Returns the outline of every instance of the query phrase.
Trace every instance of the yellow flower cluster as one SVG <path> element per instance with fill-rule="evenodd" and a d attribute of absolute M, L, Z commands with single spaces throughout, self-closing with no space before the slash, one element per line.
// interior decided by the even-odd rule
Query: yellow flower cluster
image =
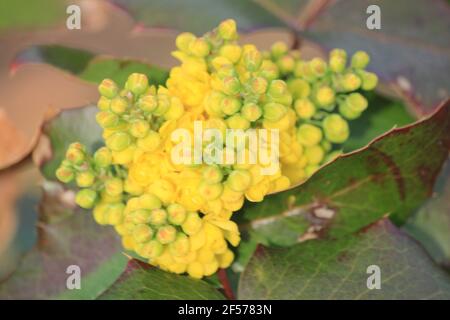
<path fill-rule="evenodd" d="M 362 53 L 354 54 L 351 67 L 346 68 L 346 54 L 341 50 L 332 51 L 328 65 L 324 60 L 302 61 L 296 51 L 288 51 L 284 44 L 275 43 L 270 52 L 261 52 L 253 45 L 238 45 L 236 25 L 233 20 L 227 20 L 201 38 L 189 33 L 181 33 L 176 40 L 177 50 L 172 54 L 182 63 L 171 70 L 166 86 L 157 87 L 149 85 L 146 75 L 134 73 L 130 75 L 122 90 L 111 79 L 105 79 L 99 86 L 100 97 L 96 119 L 102 128 L 105 145 L 90 156 L 79 142 L 72 144 L 67 151 L 66 158 L 56 172 L 58 178 L 65 183 L 75 180 L 80 189 L 75 200 L 82 208 L 93 209 L 94 219 L 100 224 L 112 225 L 122 237 L 124 247 L 135 252 L 151 264 L 174 273 L 186 273 L 195 278 L 211 275 L 219 268 L 226 268 L 232 263 L 234 256 L 227 243 L 236 246 L 241 242 L 238 227 L 231 219 L 233 213 L 241 208 L 245 200 L 262 201 L 266 194 L 284 190 L 293 184 L 303 180 L 337 153 L 331 145 L 343 143 L 349 136 L 347 120 L 357 118 L 367 106 L 367 100 L 356 89 L 371 90 L 376 84 L 376 76 L 362 69 L 368 64 L 368 56 Z M 256 156 L 256 161 L 249 161 L 253 153 L 245 143 L 243 148 L 221 143 L 224 152 L 219 157 L 222 161 L 215 163 L 206 160 L 214 157 L 207 144 L 200 142 L 204 161 L 179 164 L 173 160 L 173 152 L 177 144 L 173 137 L 174 131 L 183 128 L 194 137 L 189 146 L 195 148 L 195 122 L 200 122 L 204 128 L 218 129 L 224 136 L 228 129 L 243 130 L 252 129 L 269 155 L 279 150 L 279 166 L 269 174 L 262 174 L 263 170 L 272 164 Z M 268 129 L 279 132 L 279 142 L 273 144 L 275 137 L 262 135 Z M 228 156 L 232 159 L 243 158 L 244 162 L 227 162 Z M 339 113 L 333 111 L 338 105 Z"/>

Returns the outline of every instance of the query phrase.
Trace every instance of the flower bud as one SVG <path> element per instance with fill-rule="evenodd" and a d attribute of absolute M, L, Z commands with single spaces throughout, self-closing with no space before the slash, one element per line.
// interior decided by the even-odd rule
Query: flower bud
<path fill-rule="evenodd" d="M 236 77 L 227 77 L 223 79 L 222 86 L 223 92 L 227 95 L 233 96 L 234 95 L 238 94 L 241 88 L 241 85 L 238 78 Z"/>
<path fill-rule="evenodd" d="M 261 66 L 262 60 L 262 56 L 259 50 L 253 45 L 244 45 L 243 48 L 242 52 L 242 56 L 241 58 L 244 64 L 245 68 L 249 71 L 255 71 Z"/>
<path fill-rule="evenodd" d="M 158 257 L 162 254 L 164 247 L 159 241 L 155 240 L 150 240 L 150 241 L 144 244 L 143 244 L 138 253 L 140 255 L 145 258 L 152 260 Z"/>
<path fill-rule="evenodd" d="M 125 113 L 129 107 L 129 102 L 127 98 L 119 96 L 118 96 L 111 100 L 111 102 L 110 107 L 112 112 L 113 112 L 119 115 Z"/>
<path fill-rule="evenodd" d="M 204 274 L 204 270 L 203 265 L 199 262 L 195 261 L 191 263 L 190 263 L 187 268 L 187 272 L 191 278 L 201 279 L 202 278 Z"/>
<path fill-rule="evenodd" d="M 78 186 L 84 188 L 92 186 L 95 180 L 95 175 L 93 171 L 89 170 L 85 171 L 83 171 L 78 173 L 76 176 L 76 181 Z"/>
<path fill-rule="evenodd" d="M 176 97 L 172 97 L 170 106 L 166 113 L 164 115 L 165 119 L 169 120 L 173 119 L 174 120 L 181 118 L 181 117 L 184 113 L 184 107 L 180 99 Z"/>
<path fill-rule="evenodd" d="M 174 242 L 172 242 L 169 246 L 169 250 L 172 256 L 177 257 L 181 257 L 186 256 L 189 252 L 190 248 L 190 244 L 189 239 L 184 233 L 180 232 L 176 234 L 176 238 Z"/>
<path fill-rule="evenodd" d="M 341 102 L 339 106 L 339 112 L 346 118 L 350 120 L 352 120 L 358 118 L 365 109 L 367 108 L 368 104 L 366 98 L 359 93 L 352 93 L 346 97 L 345 101 Z"/>
<path fill-rule="evenodd" d="M 319 58 L 313 58 L 309 63 L 311 67 L 311 69 L 313 73 L 316 77 L 320 77 L 324 76 L 327 70 L 327 65 L 325 61 L 323 59 Z"/>
<path fill-rule="evenodd" d="M 308 161 L 308 164 L 318 164 L 323 160 L 324 156 L 324 151 L 320 145 L 314 145 L 305 148 L 304 153 Z"/>
<path fill-rule="evenodd" d="M 276 80 L 279 76 L 279 70 L 276 64 L 273 62 L 269 60 L 264 60 L 261 65 L 259 71 L 259 75 L 265 78 L 269 81 Z"/>
<path fill-rule="evenodd" d="M 142 138 L 146 136 L 150 128 L 150 126 L 148 122 L 144 120 L 140 119 L 137 119 L 132 121 L 130 127 L 130 131 L 131 135 L 137 138 Z"/>
<path fill-rule="evenodd" d="M 112 161 L 112 156 L 110 150 L 106 147 L 100 147 L 94 154 L 94 160 L 97 166 L 104 168 L 110 166 Z"/>
<path fill-rule="evenodd" d="M 145 209 L 138 209 L 131 212 L 130 215 L 131 222 L 137 224 L 145 224 L 149 223 L 150 219 L 150 211 Z"/>
<path fill-rule="evenodd" d="M 97 107 L 102 111 L 106 111 L 110 109 L 111 101 L 111 99 L 109 99 L 103 96 L 101 96 L 97 103 Z"/>
<path fill-rule="evenodd" d="M 147 194 L 142 195 L 138 198 L 139 204 L 140 207 L 146 209 L 150 210 L 157 209 L 161 208 L 162 204 L 160 199 L 154 195 L 149 193 L 145 193 Z"/>
<path fill-rule="evenodd" d="M 297 139 L 299 143 L 305 146 L 312 146 L 317 144 L 321 141 L 323 136 L 322 134 L 322 130 L 318 127 L 311 124 L 304 124 L 300 125 L 297 131 Z"/>
<path fill-rule="evenodd" d="M 109 204 L 107 211 L 105 213 L 105 219 L 108 224 L 113 225 L 118 225 L 122 223 L 123 219 L 123 214 L 125 207 L 126 206 L 122 203 L 111 203 L 113 204 Z"/>
<path fill-rule="evenodd" d="M 287 112 L 287 108 L 283 105 L 279 103 L 273 102 L 269 102 L 263 106 L 263 115 L 265 119 L 272 121 L 277 121 L 281 119 L 286 113 Z"/>
<path fill-rule="evenodd" d="M 84 162 L 86 158 L 85 153 L 85 147 L 79 143 L 72 143 L 68 148 L 65 155 L 66 159 L 72 163 L 76 165 L 80 165 Z"/>
<path fill-rule="evenodd" d="M 282 80 L 274 80 L 270 82 L 270 83 L 268 91 L 268 94 L 273 97 L 280 97 L 288 93 L 288 91 L 287 84 Z"/>
<path fill-rule="evenodd" d="M 306 98 L 309 96 L 311 89 L 309 83 L 302 79 L 298 78 L 293 78 L 287 81 L 288 90 L 292 95 L 294 99 Z"/>
<path fill-rule="evenodd" d="M 204 180 L 208 183 L 212 184 L 221 182 L 223 178 L 223 174 L 222 171 L 219 166 L 213 165 L 209 165 L 202 169 L 202 176 Z"/>
<path fill-rule="evenodd" d="M 206 57 L 209 53 L 210 49 L 210 47 L 208 43 L 205 39 L 201 38 L 197 38 L 189 43 L 189 52 L 193 55 L 197 57 L 202 58 Z"/>
<path fill-rule="evenodd" d="M 240 169 L 236 169 L 238 170 L 233 170 L 229 175 L 226 181 L 227 186 L 234 191 L 239 192 L 243 192 L 249 188 L 251 184 L 252 178 L 250 172 L 246 170 Z"/>
<path fill-rule="evenodd" d="M 157 232 L 156 235 L 156 239 L 162 244 L 169 244 L 175 241 L 177 232 L 176 228 L 170 225 L 165 225 L 160 227 L 159 227 Z"/>
<path fill-rule="evenodd" d="M 259 119 L 262 115 L 262 111 L 260 107 L 255 103 L 249 102 L 251 103 L 247 103 L 242 107 L 241 111 L 241 115 L 246 119 L 249 121 L 253 122 Z"/>
<path fill-rule="evenodd" d="M 125 87 L 129 90 L 135 95 L 137 96 L 142 94 L 147 90 L 148 86 L 148 79 L 146 75 L 145 74 L 137 73 L 132 73 L 127 79 Z"/>
<path fill-rule="evenodd" d="M 131 138 L 129 134 L 125 132 L 115 132 L 105 140 L 107 147 L 114 151 L 121 151 L 127 148 L 131 143 Z"/>
<path fill-rule="evenodd" d="M 341 49 L 335 49 L 330 52 L 329 63 L 329 65 L 331 70 L 336 73 L 340 73 L 344 71 L 346 66 L 347 55 L 345 51 Z"/>
<path fill-rule="evenodd" d="M 113 80 L 109 79 L 104 79 L 100 84 L 98 88 L 100 94 L 105 97 L 109 99 L 112 99 L 118 94 L 119 90 L 118 86 L 117 85 Z"/>
<path fill-rule="evenodd" d="M 146 136 L 142 138 L 137 140 L 137 146 L 142 149 L 148 152 L 152 152 L 158 148 L 161 142 L 161 138 L 158 132 L 151 130 L 150 129 Z"/>
<path fill-rule="evenodd" d="M 167 214 L 166 210 L 162 209 L 153 209 L 150 213 L 149 223 L 155 226 L 159 226 L 165 224 L 167 219 Z"/>
<path fill-rule="evenodd" d="M 304 119 L 311 119 L 314 114 L 316 113 L 316 109 L 314 105 L 308 98 L 303 98 L 305 99 L 297 99 L 294 104 L 294 107 L 299 118 Z"/>
<path fill-rule="evenodd" d="M 188 32 L 184 32 L 180 34 L 179 34 L 176 39 L 176 47 L 182 51 L 187 53 L 189 51 L 189 47 L 190 43 L 194 41 L 196 38 L 197 37 L 193 34 Z"/>
<path fill-rule="evenodd" d="M 245 130 L 249 128 L 250 126 L 250 122 L 245 118 L 238 114 L 235 114 L 227 119 L 226 122 L 229 128 L 234 129 L 240 129 Z"/>
<path fill-rule="evenodd" d="M 93 207 L 97 198 L 97 192 L 91 189 L 83 189 L 79 191 L 78 191 L 75 198 L 75 202 L 81 207 L 85 209 L 89 209 Z"/>
<path fill-rule="evenodd" d="M 328 107 L 334 104 L 335 100 L 335 93 L 333 89 L 332 89 L 328 86 L 321 86 L 316 92 L 315 96 L 315 100 L 316 100 L 318 105 L 322 107 Z"/>
<path fill-rule="evenodd" d="M 236 23 L 235 21 L 231 19 L 224 20 L 226 21 L 221 22 L 217 29 L 219 36 L 225 40 L 233 40 L 237 38 L 237 30 Z"/>
<path fill-rule="evenodd" d="M 164 95 L 161 94 L 157 96 L 158 101 L 158 105 L 156 109 L 153 113 L 157 116 L 161 116 L 165 114 L 169 109 L 171 105 L 171 100 L 169 96 L 164 94 Z"/>
<path fill-rule="evenodd" d="M 142 110 L 146 112 L 152 112 L 156 110 L 158 106 L 158 101 L 156 96 L 154 95 L 148 94 L 140 97 L 137 103 L 137 106 Z"/>
<path fill-rule="evenodd" d="M 74 176 L 74 174 L 73 170 L 67 167 L 61 166 L 56 170 L 56 176 L 58 179 L 59 180 L 64 183 L 68 183 L 73 180 Z"/>
<path fill-rule="evenodd" d="M 330 142 L 335 143 L 343 143 L 348 139 L 349 135 L 349 127 L 347 121 L 343 119 L 340 115 L 336 114 L 331 114 L 324 119 L 322 123 L 323 123 L 323 129 L 326 137 Z"/>
<path fill-rule="evenodd" d="M 271 54 L 275 61 L 276 60 L 277 60 L 288 52 L 288 47 L 285 43 L 281 41 L 277 41 L 272 45 L 270 50 Z"/>
<path fill-rule="evenodd" d="M 143 243 L 148 241 L 152 239 L 154 234 L 154 233 L 153 229 L 149 226 L 145 224 L 139 224 L 132 230 L 132 235 L 135 241 L 139 243 Z"/>
<path fill-rule="evenodd" d="M 221 111 L 227 115 L 232 115 L 236 113 L 240 110 L 241 106 L 241 102 L 239 98 L 229 97 L 224 97 L 221 101 Z"/>
<path fill-rule="evenodd" d="M 361 88 L 364 90 L 369 91 L 375 89 L 378 83 L 378 76 L 374 73 L 365 71 L 360 74 L 362 79 L 362 84 Z"/>
<path fill-rule="evenodd" d="M 226 44 L 220 48 L 220 55 L 225 58 L 229 60 L 233 64 L 238 62 L 241 56 L 241 54 L 242 50 L 240 46 L 235 44 Z"/>
<path fill-rule="evenodd" d="M 205 199 L 209 201 L 215 200 L 216 199 L 221 195 L 223 190 L 223 186 L 221 183 L 217 183 L 211 184 L 205 181 L 202 181 L 198 187 L 198 191 L 201 196 Z"/>
<path fill-rule="evenodd" d="M 289 55 L 286 55 L 282 57 L 277 61 L 277 65 L 281 73 L 285 75 L 290 73 L 293 72 L 296 63 L 293 57 Z"/>
<path fill-rule="evenodd" d="M 340 79 L 340 85 L 345 92 L 355 91 L 356 90 L 360 88 L 361 84 L 361 79 L 354 73 L 350 72 L 346 74 Z"/>
<path fill-rule="evenodd" d="M 96 120 L 99 125 L 103 128 L 110 128 L 115 126 L 119 124 L 119 117 L 114 113 L 110 111 L 101 111 L 96 114 Z"/>
<path fill-rule="evenodd" d="M 188 212 L 185 220 L 181 226 L 184 233 L 188 235 L 193 235 L 200 231 L 201 228 L 203 223 L 202 219 L 199 216 L 197 212 Z"/>
<path fill-rule="evenodd" d="M 370 58 L 368 54 L 364 51 L 358 51 L 352 56 L 351 63 L 351 67 L 358 69 L 363 69 L 369 64 L 370 60 Z"/>
<path fill-rule="evenodd" d="M 168 220 L 171 224 L 176 225 L 180 225 L 185 221 L 186 217 L 186 210 L 182 205 L 175 203 L 168 205 L 167 210 Z"/>
<path fill-rule="evenodd" d="M 123 183 L 122 179 L 118 178 L 110 178 L 104 182 L 105 190 L 108 195 L 112 196 L 116 196 L 120 195 L 123 191 Z"/>

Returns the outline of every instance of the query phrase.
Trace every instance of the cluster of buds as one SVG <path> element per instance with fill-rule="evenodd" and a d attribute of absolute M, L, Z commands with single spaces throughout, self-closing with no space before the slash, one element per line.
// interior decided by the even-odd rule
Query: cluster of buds
<path fill-rule="evenodd" d="M 90 156 L 81 144 L 75 143 L 70 146 L 57 174 L 58 179 L 66 184 L 75 179 L 80 190 L 75 201 L 83 208 L 92 209 L 94 218 L 101 225 L 112 225 L 122 238 L 124 247 L 135 252 L 151 264 L 174 273 L 186 273 L 195 278 L 212 275 L 219 268 L 226 268 L 232 263 L 234 255 L 227 245 L 237 246 L 241 240 L 238 227 L 231 219 L 233 213 L 241 208 L 245 200 L 262 201 L 267 194 L 284 190 L 293 184 L 302 181 L 339 152 L 336 146 L 342 143 L 350 136 L 347 121 L 358 117 L 367 106 L 367 101 L 359 91 L 373 89 L 378 81 L 375 75 L 363 70 L 369 59 L 366 53 L 358 52 L 352 57 L 351 65 L 346 68 L 346 53 L 341 50 L 332 50 L 328 64 L 319 58 L 304 62 L 296 51 L 291 51 L 282 43 L 275 43 L 270 52 L 262 52 L 252 45 L 238 45 L 236 25 L 233 20 L 226 20 L 215 29 L 201 37 L 182 32 L 176 39 L 177 50 L 172 54 L 182 63 L 171 70 L 166 86 L 150 86 L 146 75 L 134 73 L 130 75 L 123 89 L 109 79 L 103 80 L 99 87 L 100 96 L 96 120 L 102 128 L 105 145 Z M 197 123 L 201 123 L 204 128 L 217 130 L 224 135 L 230 130 L 253 130 L 269 153 L 277 152 L 279 165 L 267 175 L 262 173 L 270 164 L 256 157 L 256 161 L 250 161 L 252 152 L 248 145 L 231 147 L 221 139 L 220 146 L 224 151 L 217 157 L 208 144 L 201 142 L 200 147 L 204 162 L 175 162 L 173 156 L 178 143 L 174 137 L 175 130 L 182 129 L 195 135 L 187 149 L 194 149 L 196 144 L 195 129 Z M 275 138 L 262 135 L 263 130 L 276 130 L 279 134 L 276 145 L 272 143 Z M 246 160 L 242 162 L 226 162 L 225 158 Z M 218 158 L 223 161 L 207 161 Z"/>

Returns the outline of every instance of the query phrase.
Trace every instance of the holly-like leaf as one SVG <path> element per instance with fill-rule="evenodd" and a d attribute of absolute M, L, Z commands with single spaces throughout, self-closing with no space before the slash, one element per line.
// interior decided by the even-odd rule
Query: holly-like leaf
<path fill-rule="evenodd" d="M 118 300 L 122 299 L 143 300 L 216 300 L 221 300 L 225 298 L 216 288 L 202 280 L 196 280 L 186 276 L 169 273 L 153 267 L 138 260 L 130 260 L 126 269 L 120 277 L 104 294 L 100 296 L 100 299 L 108 299 Z"/>
<path fill-rule="evenodd" d="M 44 124 L 43 129 L 43 133 L 49 137 L 51 145 L 51 158 L 44 162 L 41 168 L 42 172 L 46 179 L 56 180 L 55 171 L 64 158 L 68 146 L 73 142 L 78 141 L 86 145 L 88 151 L 92 153 L 99 147 L 103 145 L 101 134 L 101 127 L 95 122 L 95 115 L 97 111 L 97 106 L 86 106 L 86 107 L 63 111 L 53 119 Z"/>
<path fill-rule="evenodd" d="M 433 197 L 428 200 L 405 224 L 404 229 L 420 242 L 421 242 L 437 263 L 450 270 L 450 179 L 450 161 L 447 161 L 446 165 L 439 177 L 434 192 Z"/>
<path fill-rule="evenodd" d="M 366 50 L 371 56 L 371 63 L 368 68 L 377 73 L 382 81 L 388 84 L 406 100 L 413 107 L 419 115 L 430 113 L 441 101 L 449 97 L 450 78 L 443 70 L 450 69 L 450 50 L 448 41 L 450 34 L 449 4 L 445 1 L 409 0 L 400 0 L 396 1 L 382 0 L 372 1 L 348 0 L 344 1 L 328 2 L 330 4 L 321 10 L 317 17 L 308 23 L 306 31 L 300 34 L 328 49 L 337 47 L 345 49 L 352 53 L 358 50 Z M 370 30 L 366 23 L 374 19 L 374 9 L 368 10 L 371 5 L 378 6 L 380 13 L 380 29 Z"/>
<path fill-rule="evenodd" d="M 287 248 L 267 248 L 262 246 L 258 248 L 241 276 L 238 294 L 239 299 L 388 299 L 450 299 L 450 276 L 436 266 L 420 245 L 399 230 L 385 218 L 355 235 L 351 235 L 335 240 L 312 240 Z"/>
<path fill-rule="evenodd" d="M 241 218 L 241 228 L 258 232 L 266 236 L 267 240 L 273 244 L 285 245 L 320 236 L 337 237 L 354 232 L 386 215 L 390 216 L 396 223 L 403 223 L 410 214 L 431 194 L 436 177 L 448 155 L 450 143 L 449 137 L 450 127 L 450 100 L 430 117 L 426 119 L 402 128 L 394 129 L 376 139 L 366 147 L 359 150 L 342 156 L 318 171 L 305 183 L 286 191 L 266 197 L 264 201 L 259 203 L 247 203 L 236 217 Z"/>
<path fill-rule="evenodd" d="M 34 248 L 23 257 L 19 266 L 12 275 L 0 284 L 0 299 L 92 299 L 96 298 L 110 286 L 126 267 L 127 259 L 122 252 L 120 239 L 113 229 L 97 225 L 90 214 L 76 207 L 73 203 L 73 192 L 65 191 L 57 184 L 47 183 L 44 188 L 44 193 L 39 206 L 39 215 L 37 224 L 38 232 L 38 240 Z M 70 290 L 71 286 L 77 284 L 76 276 L 81 275 L 80 288 Z"/>

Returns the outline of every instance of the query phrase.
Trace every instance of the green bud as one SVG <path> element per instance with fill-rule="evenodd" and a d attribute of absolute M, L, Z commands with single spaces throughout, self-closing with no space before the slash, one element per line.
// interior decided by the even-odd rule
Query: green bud
<path fill-rule="evenodd" d="M 137 106 L 142 110 L 146 112 L 152 112 L 156 110 L 158 106 L 158 101 L 156 96 L 154 95 L 149 94 L 147 95 L 141 96 L 138 101 Z"/>
<path fill-rule="evenodd" d="M 98 101 L 97 106 L 101 111 L 106 111 L 110 109 L 111 101 L 111 99 L 109 99 L 103 96 L 102 95 Z"/>
<path fill-rule="evenodd" d="M 297 139 L 299 143 L 305 146 L 311 146 L 316 145 L 321 141 L 323 136 L 322 131 L 320 128 L 311 124 L 303 124 L 301 125 L 300 125 L 297 131 Z"/>
<path fill-rule="evenodd" d="M 78 165 L 82 164 L 85 160 L 86 159 L 84 147 L 80 144 L 74 143 L 76 144 L 71 144 L 67 150 L 65 156 L 67 160 L 76 165 Z"/>
<path fill-rule="evenodd" d="M 310 63 L 303 61 L 298 61 L 294 69 L 294 76 L 298 78 L 302 78 L 310 82 L 312 82 L 316 80 L 316 75 Z"/>
<path fill-rule="evenodd" d="M 83 187 L 84 188 L 92 186 L 95 181 L 95 174 L 93 171 L 89 170 L 85 171 L 84 171 L 77 173 L 76 178 L 76 182 L 79 187 Z"/>
<path fill-rule="evenodd" d="M 89 209 L 93 207 L 97 198 L 97 192 L 91 189 L 83 189 L 79 191 L 78 191 L 75 198 L 75 202 L 81 207 L 85 209 Z"/>
<path fill-rule="evenodd" d="M 109 79 L 104 79 L 100 84 L 98 88 L 100 94 L 105 97 L 111 99 L 112 99 L 118 94 L 119 90 L 118 86 L 117 85 L 113 80 Z"/>
<path fill-rule="evenodd" d="M 238 170 L 233 170 L 229 175 L 226 182 L 228 187 L 233 190 L 237 192 L 243 192 L 249 188 L 251 184 L 252 178 L 250 172 L 246 170 L 240 169 L 236 169 Z"/>
<path fill-rule="evenodd" d="M 221 101 L 221 111 L 227 115 L 232 115 L 236 113 L 240 110 L 241 106 L 241 102 L 239 98 L 231 97 L 224 97 Z"/>
<path fill-rule="evenodd" d="M 288 47 L 285 43 L 281 41 L 277 41 L 272 45 L 270 50 L 271 52 L 272 57 L 276 60 L 287 53 L 288 51 Z"/>
<path fill-rule="evenodd" d="M 378 77 L 375 73 L 364 71 L 360 73 L 360 75 L 362 79 L 362 84 L 361 88 L 364 90 L 369 91 L 375 89 L 378 83 Z"/>
<path fill-rule="evenodd" d="M 354 73 L 349 72 L 344 75 L 343 76 L 340 80 L 340 86 L 342 87 L 343 91 L 347 92 L 354 91 L 360 88 L 361 84 L 361 79 Z"/>
<path fill-rule="evenodd" d="M 308 164 L 319 164 L 323 159 L 325 154 L 324 151 L 320 145 L 314 145 L 305 148 L 304 153 L 308 161 Z"/>
<path fill-rule="evenodd" d="M 335 101 L 335 93 L 334 91 L 331 87 L 327 86 L 323 86 L 319 88 L 318 88 L 315 93 L 315 99 L 318 105 L 322 107 L 327 107 L 333 105 Z"/>
<path fill-rule="evenodd" d="M 264 60 L 261 65 L 259 71 L 259 75 L 265 78 L 269 81 L 276 80 L 279 76 L 279 70 L 276 64 L 273 62 L 269 60 Z"/>
<path fill-rule="evenodd" d="M 358 51 L 352 56 L 351 63 L 351 67 L 358 69 L 363 69 L 368 65 L 370 61 L 370 57 L 369 56 L 365 51 Z"/>
<path fill-rule="evenodd" d="M 316 77 L 320 77 L 324 76 L 327 70 L 327 65 L 325 61 L 323 59 L 319 58 L 314 58 L 309 62 L 310 64 L 311 69 L 313 73 Z"/>
<path fill-rule="evenodd" d="M 227 119 L 226 120 L 227 126 L 232 129 L 240 129 L 245 130 L 249 128 L 250 127 L 250 123 L 247 119 L 243 117 L 239 114 L 234 114 L 236 115 L 233 115 Z"/>
<path fill-rule="evenodd" d="M 134 211 L 133 211 L 130 213 L 131 221 L 132 222 L 136 224 L 144 224 L 149 223 L 150 219 L 150 211 L 145 209 L 139 209 Z"/>
<path fill-rule="evenodd" d="M 145 74 L 137 73 L 132 73 L 128 78 L 125 87 L 129 90 L 135 95 L 140 95 L 144 93 L 147 90 L 148 86 L 148 79 L 146 75 Z"/>
<path fill-rule="evenodd" d="M 359 93 L 353 93 L 349 95 L 348 95 L 345 100 L 344 102 L 340 103 L 339 108 L 339 112 L 346 118 L 350 120 L 352 120 L 358 118 L 365 109 L 367 108 L 368 104 L 367 99 Z"/>
<path fill-rule="evenodd" d="M 225 40 L 233 40 L 237 38 L 237 30 L 236 23 L 235 21 L 231 19 L 224 20 L 226 21 L 221 22 L 217 29 L 219 36 Z"/>
<path fill-rule="evenodd" d="M 156 258 L 162 254 L 164 247 L 161 243 L 156 240 L 152 240 L 148 242 L 144 244 L 143 244 L 138 253 L 139 255 L 143 257 L 151 260 Z"/>
<path fill-rule="evenodd" d="M 340 73 L 344 71 L 346 66 L 347 55 L 345 51 L 341 49 L 335 49 L 330 52 L 329 65 L 331 70 L 336 73 Z"/>
<path fill-rule="evenodd" d="M 169 110 L 171 103 L 170 97 L 166 95 L 161 94 L 157 96 L 158 104 L 158 105 L 156 109 L 153 113 L 157 116 L 161 116 L 163 115 Z"/>
<path fill-rule="evenodd" d="M 100 147 L 94 154 L 94 160 L 96 164 L 100 167 L 107 167 L 110 165 L 111 165 L 112 160 L 112 156 L 110 150 L 106 147 Z"/>
<path fill-rule="evenodd" d="M 236 95 L 240 92 L 241 86 L 241 85 L 238 78 L 236 77 L 228 77 L 224 78 L 222 83 L 223 85 L 223 92 L 227 95 L 232 95 L 230 96 Z"/>
<path fill-rule="evenodd" d="M 170 244 L 169 247 L 170 252 L 172 256 L 179 257 L 184 256 L 188 254 L 190 249 L 190 244 L 189 239 L 186 235 L 186 234 L 180 232 L 178 233 L 177 233 L 175 241 Z"/>
<path fill-rule="evenodd" d="M 180 225 L 185 221 L 187 213 L 186 214 L 186 210 L 182 205 L 175 203 L 171 204 L 167 207 L 168 220 L 171 224 L 176 225 Z"/>
<path fill-rule="evenodd" d="M 324 163 L 326 163 L 330 162 L 334 160 L 344 152 L 341 150 L 336 150 L 334 151 L 330 152 L 332 153 L 327 154 L 324 160 Z"/>
<path fill-rule="evenodd" d="M 150 214 L 149 223 L 155 226 L 157 226 L 165 224 L 167 219 L 167 211 L 163 209 L 155 209 L 150 212 Z"/>
<path fill-rule="evenodd" d="M 160 199 L 154 195 L 152 194 L 147 193 L 142 195 L 139 198 L 139 202 L 141 207 L 150 210 L 157 209 L 161 208 L 162 204 Z"/>
<path fill-rule="evenodd" d="M 144 120 L 140 119 L 137 119 L 132 121 L 130 127 L 130 131 L 131 135 L 137 138 L 141 138 L 145 137 L 150 129 L 150 126 L 148 122 Z"/>
<path fill-rule="evenodd" d="M 273 97 L 280 97 L 288 93 L 288 91 L 287 84 L 282 80 L 274 80 L 270 82 L 270 83 L 268 91 L 268 94 Z"/>
<path fill-rule="evenodd" d="M 110 128 L 115 126 L 119 124 L 119 117 L 114 113 L 110 111 L 101 111 L 96 114 L 96 120 L 99 125 L 103 128 Z"/>
<path fill-rule="evenodd" d="M 154 233 L 153 229 L 149 226 L 145 224 L 140 224 L 136 226 L 135 227 L 132 232 L 132 235 L 136 242 L 141 243 L 147 242 L 153 238 Z"/>
<path fill-rule="evenodd" d="M 287 74 L 293 72 L 294 69 L 296 64 L 295 60 L 292 56 L 288 55 L 286 55 L 282 57 L 277 61 L 277 65 L 279 69 L 282 74 Z"/>
<path fill-rule="evenodd" d="M 118 96 L 111 100 L 111 104 L 110 107 L 113 112 L 120 115 L 121 114 L 125 113 L 129 107 L 129 102 L 127 98 L 119 96 Z"/>
<path fill-rule="evenodd" d="M 231 65 L 224 65 L 218 68 L 216 73 L 219 78 L 220 79 L 224 79 L 228 77 L 234 77 L 236 76 L 236 72 L 233 66 Z"/>
<path fill-rule="evenodd" d="M 311 176 L 318 170 L 319 166 L 320 165 L 314 164 L 310 164 L 312 165 L 307 165 L 304 170 L 305 170 L 305 173 L 307 177 L 310 177 Z"/>
<path fill-rule="evenodd" d="M 190 43 L 196 39 L 196 36 L 193 34 L 188 32 L 184 32 L 177 36 L 176 41 L 176 47 L 182 51 L 187 52 L 189 51 L 189 47 Z"/>
<path fill-rule="evenodd" d="M 279 103 L 273 102 L 269 102 L 263 106 L 263 115 L 265 119 L 272 121 L 277 121 L 281 119 L 287 112 L 287 108 L 283 105 Z"/>
<path fill-rule="evenodd" d="M 110 178 L 104 182 L 105 190 L 108 195 L 113 196 L 117 196 L 123 193 L 123 183 L 122 179 L 118 178 Z"/>
<path fill-rule="evenodd" d="M 125 132 L 115 132 L 110 136 L 106 139 L 106 143 L 107 147 L 114 151 L 121 151 L 127 148 L 131 143 L 131 138 L 129 134 Z"/>
<path fill-rule="evenodd" d="M 74 171 L 69 168 L 62 166 L 60 166 L 56 171 L 56 176 L 58 179 L 59 180 L 64 183 L 68 183 L 73 180 L 74 176 Z"/>
<path fill-rule="evenodd" d="M 162 244 L 169 244 L 175 241 L 177 233 L 177 232 L 176 228 L 170 225 L 164 225 L 166 226 L 159 227 L 156 235 L 156 239 Z"/>
<path fill-rule="evenodd" d="M 268 85 L 268 81 L 263 77 L 257 77 L 252 79 L 250 85 L 251 91 L 255 94 L 256 94 L 260 95 L 265 93 L 267 89 Z"/>
<path fill-rule="evenodd" d="M 253 122 L 259 119 L 262 115 L 262 111 L 260 107 L 257 104 L 253 103 L 247 103 L 242 107 L 241 111 L 241 115 L 246 119 L 249 121 Z"/>
<path fill-rule="evenodd" d="M 220 183 L 215 183 L 211 184 L 206 181 L 203 181 L 199 184 L 198 189 L 198 193 L 205 199 L 209 201 L 217 199 L 222 193 L 223 189 L 223 185 Z"/>
<path fill-rule="evenodd" d="M 324 119 L 322 123 L 323 123 L 323 129 L 326 137 L 330 142 L 335 143 L 343 143 L 348 139 L 349 135 L 349 127 L 347 121 L 337 114 L 331 114 Z"/>
<path fill-rule="evenodd" d="M 295 101 L 294 106 L 294 107 L 299 118 L 304 119 L 311 119 L 316 112 L 316 109 L 314 105 L 308 98 L 303 98 L 305 99 L 299 99 Z"/>
<path fill-rule="evenodd" d="M 123 203 L 113 203 L 108 205 L 108 209 L 105 213 L 105 219 L 108 224 L 113 225 L 117 225 L 123 222 L 123 214 L 125 206 Z"/>
<path fill-rule="evenodd" d="M 293 98 L 296 99 L 306 98 L 310 95 L 311 89 L 309 83 L 302 79 L 298 78 L 293 78 L 287 81 L 288 91 L 291 93 Z"/>

